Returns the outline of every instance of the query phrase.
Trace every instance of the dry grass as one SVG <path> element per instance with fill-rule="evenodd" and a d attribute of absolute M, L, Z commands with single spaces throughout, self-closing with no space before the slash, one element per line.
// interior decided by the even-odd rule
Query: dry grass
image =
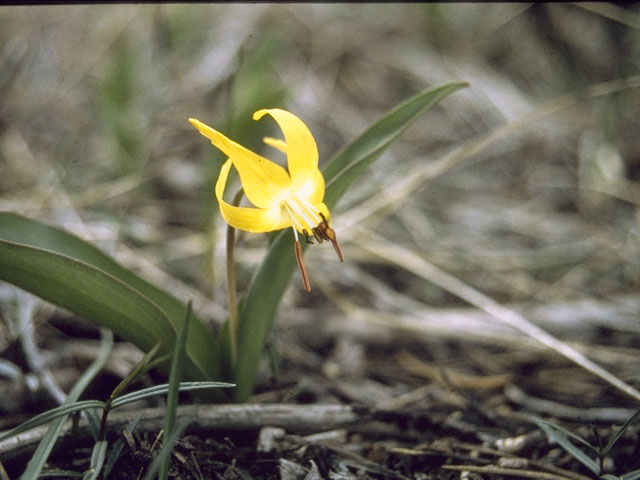
<path fill-rule="evenodd" d="M 417 91 L 449 81 L 466 79 L 472 86 L 451 96 L 417 123 L 351 190 L 333 216 L 348 262 L 338 265 L 330 248 L 310 248 L 307 262 L 317 291 L 304 295 L 296 275 L 282 309 L 281 329 L 326 321 L 327 327 L 394 342 L 394 335 L 411 332 L 437 362 L 454 361 L 438 354 L 438 343 L 454 339 L 468 345 L 459 357 L 471 361 L 474 345 L 492 345 L 506 355 L 520 351 L 546 356 L 529 338 L 468 306 L 438 279 L 422 276 L 394 259 L 407 253 L 439 267 L 495 301 L 523 314 L 636 386 L 640 271 L 640 139 L 637 120 L 640 116 L 638 10 L 634 7 L 558 4 L 231 5 L 4 7 L 0 13 L 0 207 L 63 226 L 92 241 L 182 298 L 196 297 L 195 307 L 214 324 L 224 319 L 223 228 L 211 199 L 219 159 L 185 120 L 193 115 L 258 148 L 251 111 L 277 105 L 295 112 L 311 126 L 324 160 L 385 111 Z M 245 282 L 262 256 L 265 238 L 241 236 L 239 282 Z M 379 237 L 385 242 L 387 259 L 371 253 Z M 3 285 L 3 310 L 8 312 L 12 293 Z M 2 350 L 12 343 L 13 332 L 4 336 Z"/>

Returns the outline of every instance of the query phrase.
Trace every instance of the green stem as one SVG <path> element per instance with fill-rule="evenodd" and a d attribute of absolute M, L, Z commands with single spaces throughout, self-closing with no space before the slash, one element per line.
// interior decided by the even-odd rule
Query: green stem
<path fill-rule="evenodd" d="M 235 274 L 234 254 L 236 229 L 228 224 L 226 236 L 226 254 L 227 297 L 229 314 L 230 358 L 232 368 L 235 369 L 237 361 L 238 325 L 239 319 L 237 296 L 237 288 Z M 241 188 L 235 195 L 232 201 L 233 206 L 238 206 L 244 193 Z"/>

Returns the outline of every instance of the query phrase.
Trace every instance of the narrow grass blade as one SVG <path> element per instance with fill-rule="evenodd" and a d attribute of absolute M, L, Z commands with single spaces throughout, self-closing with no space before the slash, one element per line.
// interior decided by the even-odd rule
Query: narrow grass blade
<path fill-rule="evenodd" d="M 184 317 L 185 305 L 174 297 L 125 268 L 91 244 L 65 231 L 7 211 L 0 213 L 0 279 L 16 285 L 58 305 L 62 306 L 100 325 L 111 327 L 111 323 L 120 330 L 118 334 L 134 342 L 146 351 L 152 347 L 156 339 L 161 337 L 168 342 L 166 352 L 171 352 L 176 332 L 180 330 Z M 213 349 L 214 337 L 204 324 L 194 316 L 187 343 L 187 354 L 195 368 L 189 368 L 185 374 L 192 380 L 221 379 L 218 357 Z M 88 291 L 95 310 L 88 311 L 83 291 L 76 292 L 86 279 L 90 280 L 91 288 L 99 290 L 104 286 L 106 292 L 100 296 Z M 43 260 L 42 269 L 38 270 L 29 259 L 33 256 Z M 125 306 L 136 306 L 134 312 L 127 316 Z M 37 282 L 28 280 L 37 274 Z M 69 291 L 65 286 L 73 287 L 75 282 L 76 288 Z M 140 306 L 142 298 L 148 305 Z M 122 299 L 126 305 L 118 305 Z M 119 313 L 114 316 L 114 309 Z M 167 321 L 172 327 L 168 328 Z"/>
<path fill-rule="evenodd" d="M 572 439 L 577 442 L 590 449 L 595 453 L 599 453 L 598 452 L 597 448 L 592 445 L 582 437 L 576 433 L 572 432 L 557 424 L 540 419 L 536 419 L 535 422 L 540 428 L 542 423 L 543 424 L 559 432 L 567 437 Z"/>
<path fill-rule="evenodd" d="M 63 479 L 82 478 L 83 474 L 82 473 L 65 470 L 52 470 L 42 474 L 37 478 L 41 479 L 54 478 Z"/>
<path fill-rule="evenodd" d="M 125 443 L 122 437 L 118 438 L 112 448 L 108 458 L 104 466 L 104 478 L 108 479 L 111 471 L 120 457 L 125 444 Z M 142 419 L 143 415 L 142 413 L 136 417 L 131 420 L 127 425 L 127 430 L 132 433 L 141 419 Z"/>
<path fill-rule="evenodd" d="M 45 424 L 64 416 L 90 408 L 104 408 L 105 404 L 103 402 L 95 400 L 86 400 L 62 405 L 37 415 L 33 417 L 12 429 L 0 435 L 0 441 L 2 441 L 41 425 Z"/>
<path fill-rule="evenodd" d="M 616 433 L 610 440 L 604 448 L 600 454 L 602 457 L 606 457 L 611 449 L 629 427 L 634 423 L 640 418 L 640 408 Z"/>
<path fill-rule="evenodd" d="M 169 390 L 169 384 L 164 384 L 151 387 L 124 395 L 114 400 L 112 404 L 112 409 L 147 398 L 154 396 L 166 394 Z M 181 382 L 179 386 L 179 391 L 183 392 L 201 390 L 216 388 L 227 388 L 234 387 L 234 384 L 221 382 Z"/>
<path fill-rule="evenodd" d="M 133 369 L 116 387 L 112 392 L 110 396 L 110 401 L 113 402 L 113 400 L 121 396 L 121 393 L 126 390 L 131 383 L 143 372 L 144 372 L 149 364 L 160 348 L 160 343 L 156 343 L 156 345 L 147 352 L 142 359 Z"/>
<path fill-rule="evenodd" d="M 23 480 L 37 479 L 65 423 L 67 416 L 63 416 L 54 420 L 40 442 L 34 454 L 30 460 L 25 471 L 20 478 Z M 78 380 L 69 393 L 65 403 L 72 403 L 77 401 L 81 394 L 104 366 L 111 351 L 113 343 L 113 333 L 103 329 L 101 345 L 97 357 Z"/>
<path fill-rule="evenodd" d="M 104 440 L 106 434 L 107 422 L 108 416 L 112 407 L 113 401 L 120 396 L 122 392 L 126 390 L 131 383 L 144 371 L 148 368 L 161 345 L 158 341 L 155 346 L 150 350 L 143 357 L 126 377 L 115 387 L 105 405 L 99 427 L 98 440 Z"/>
<path fill-rule="evenodd" d="M 172 435 L 169 437 L 167 442 L 164 442 L 158 454 L 151 463 L 143 480 L 154 480 L 159 470 L 162 463 L 170 460 L 171 453 L 173 449 L 173 445 L 186 429 L 188 425 L 188 422 L 180 422 L 176 427 Z"/>
<path fill-rule="evenodd" d="M 620 480 L 636 480 L 640 479 L 640 469 L 629 472 L 620 476 Z"/>
<path fill-rule="evenodd" d="M 99 477 L 106 458 L 106 453 L 108 445 L 108 441 L 99 441 L 94 444 L 94 447 L 92 452 L 89 470 L 84 474 L 83 480 L 97 480 Z"/>
<path fill-rule="evenodd" d="M 539 420 L 535 420 L 535 422 L 539 428 L 545 432 L 549 438 L 553 440 L 578 461 L 591 471 L 597 476 L 600 475 L 600 467 L 597 462 L 592 459 L 570 441 L 566 435 L 555 426 L 547 422 Z M 593 449 L 592 446 L 578 436 L 572 433 L 571 437 L 580 441 Z"/>
<path fill-rule="evenodd" d="M 88 426 L 94 440 L 99 440 L 100 418 L 96 412 L 95 408 L 83 409 L 83 413 L 88 422 Z"/>
<path fill-rule="evenodd" d="M 240 311 L 240 327 L 238 347 L 240 354 L 237 362 L 235 380 L 238 386 L 234 391 L 235 401 L 246 401 L 252 392 L 257 366 L 281 298 L 288 285 L 290 277 L 297 265 L 293 253 L 293 239 L 290 232 L 280 232 L 275 238 L 264 260 L 252 279 Z M 359 137 L 331 160 L 324 171 L 326 185 L 325 202 L 331 209 L 337 203 L 352 182 L 382 154 L 400 134 L 431 107 L 451 93 L 467 85 L 464 81 L 444 85 L 418 94 L 389 112 L 363 132 Z"/>
<path fill-rule="evenodd" d="M 186 312 L 182 330 L 180 332 L 175 344 L 170 370 L 165 421 L 164 425 L 163 440 L 163 446 L 167 446 L 173 436 L 177 409 L 178 405 L 178 398 L 182 367 L 183 354 L 191 318 L 192 303 L 189 301 Z M 170 455 L 166 455 L 161 463 L 158 476 L 159 480 L 164 480 L 168 479 Z"/>

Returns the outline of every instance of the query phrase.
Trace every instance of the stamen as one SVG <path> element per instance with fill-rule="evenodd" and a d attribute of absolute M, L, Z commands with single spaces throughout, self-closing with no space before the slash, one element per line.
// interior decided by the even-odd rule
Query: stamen
<path fill-rule="evenodd" d="M 338 243 L 336 235 L 334 230 L 329 226 L 327 221 L 322 212 L 318 212 L 322 218 L 322 221 L 312 230 L 316 238 L 319 239 L 329 240 L 332 244 L 341 262 L 344 262 L 344 257 L 341 249 Z"/>
<path fill-rule="evenodd" d="M 342 252 L 334 233 L 333 239 L 330 240 L 339 258 L 340 262 L 344 262 L 344 257 Z"/>
<path fill-rule="evenodd" d="M 291 210 L 307 224 L 305 225 L 310 228 L 317 223 L 311 217 L 310 219 L 308 215 L 310 212 L 312 216 L 315 216 L 315 211 L 307 209 L 302 205 L 292 200 L 298 200 L 293 198 L 291 201 L 287 201 L 286 206 Z"/>
<path fill-rule="evenodd" d="M 311 220 L 314 222 L 311 224 L 318 224 L 322 218 L 323 220 L 324 218 L 323 214 L 313 205 L 305 200 L 295 197 L 295 200 L 312 216 Z"/>
<path fill-rule="evenodd" d="M 295 240 L 294 247 L 294 251 L 297 263 L 302 276 L 303 284 L 306 292 L 311 292 L 311 287 L 309 277 L 302 256 L 302 247 L 299 239 L 298 230 L 306 237 L 307 243 L 311 243 L 309 230 L 306 227 L 310 228 L 314 238 L 321 244 L 323 240 L 327 240 L 331 242 L 341 262 L 344 262 L 344 256 L 339 244 L 334 230 L 330 227 L 324 214 L 315 207 L 307 202 L 294 197 L 285 203 L 284 206 L 290 218 Z"/>
<path fill-rule="evenodd" d="M 302 256 L 302 248 L 300 242 L 296 239 L 294 244 L 295 256 L 302 276 L 304 288 L 307 293 L 311 291 L 311 287 L 308 275 Z"/>
<path fill-rule="evenodd" d="M 298 229 L 302 230 L 302 227 L 297 220 L 289 205 L 290 204 L 285 203 L 284 206 L 288 213 L 292 224 L 292 227 L 294 231 L 294 236 L 296 241 L 298 241 L 298 235 L 297 231 Z"/>

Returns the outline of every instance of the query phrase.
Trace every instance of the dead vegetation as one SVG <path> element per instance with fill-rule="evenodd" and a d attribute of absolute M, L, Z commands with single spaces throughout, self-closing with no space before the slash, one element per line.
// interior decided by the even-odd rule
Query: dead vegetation
<path fill-rule="evenodd" d="M 265 362 L 253 404 L 237 408 L 257 409 L 252 426 L 240 426 L 223 410 L 224 423 L 207 423 L 211 412 L 194 417 L 186 398 L 183 418 L 194 420 L 174 450 L 174 478 L 244 478 L 582 479 L 597 477 L 541 431 L 533 417 L 558 423 L 600 449 L 639 407 L 637 366 L 640 326 L 640 137 L 637 132 L 640 115 L 640 10 L 630 4 L 492 4 L 266 5 L 213 5 L 5 7 L 0 14 L 0 208 L 62 226 L 91 241 L 180 298 L 194 298 L 194 307 L 215 328 L 225 317 L 223 226 L 213 202 L 213 186 L 220 160 L 207 150 L 185 120 L 191 116 L 213 121 L 235 139 L 259 145 L 245 130 L 254 109 L 283 105 L 308 122 L 325 160 L 388 109 L 419 90 L 457 79 L 471 83 L 423 117 L 358 181 L 333 215 L 347 262 L 338 266 L 327 248 L 310 248 L 306 257 L 314 290 L 306 295 L 296 275 L 282 305 L 271 348 L 276 367 Z M 2 374 L 2 430 L 55 405 L 95 354 L 95 329 L 5 284 L 0 286 Z M 123 440 L 123 460 L 110 478 L 138 478 L 157 448 L 153 405 L 143 405 L 122 417 L 143 411 L 148 423 L 124 435 L 126 421 L 113 417 L 113 436 Z M 629 428 L 602 462 L 603 472 L 620 475 L 640 469 L 637 426 Z M 91 394 L 103 397 L 139 358 L 139 353 L 122 343 Z M 238 253 L 240 291 L 263 256 L 266 238 L 241 235 Z M 74 433 L 57 464 L 56 468 L 81 471 L 88 465 L 89 437 Z M 284 403 L 318 408 L 289 423 L 268 416 L 269 409 Z M 348 417 L 309 427 L 318 411 L 338 405 Z M 0 457 L 10 479 L 18 475 L 23 457 L 4 449 Z"/>

